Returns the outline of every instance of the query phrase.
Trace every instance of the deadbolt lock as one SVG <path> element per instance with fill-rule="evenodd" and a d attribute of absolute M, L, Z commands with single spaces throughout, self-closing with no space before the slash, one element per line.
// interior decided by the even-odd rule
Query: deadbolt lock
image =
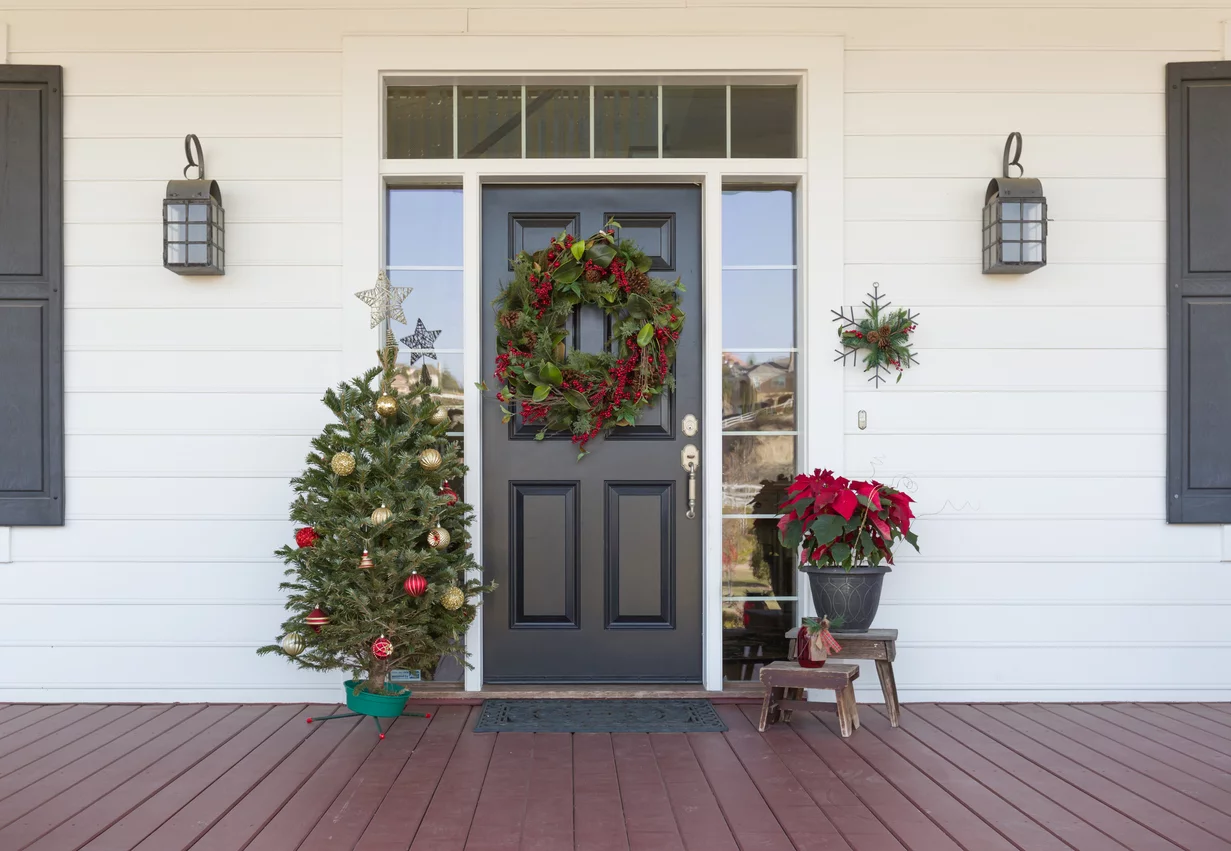
<path fill-rule="evenodd" d="M 688 437 L 694 437 L 698 432 L 698 420 L 696 416 L 692 414 L 688 414 L 683 417 L 681 425 L 681 429 L 684 435 Z"/>

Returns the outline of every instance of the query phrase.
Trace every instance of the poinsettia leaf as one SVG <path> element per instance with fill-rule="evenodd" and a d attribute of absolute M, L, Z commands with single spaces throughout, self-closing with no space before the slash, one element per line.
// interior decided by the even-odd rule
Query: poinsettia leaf
<path fill-rule="evenodd" d="M 858 501 L 855 494 L 851 491 L 845 489 L 838 492 L 832 503 L 834 510 L 846 520 L 850 520 L 854 512 L 858 506 Z"/>
<path fill-rule="evenodd" d="M 916 533 L 906 531 L 903 536 L 908 543 L 918 551 L 919 549 L 917 541 L 918 539 Z"/>
<path fill-rule="evenodd" d="M 545 400 L 548 396 L 550 392 L 550 386 L 543 384 L 535 387 L 535 390 L 533 391 L 532 398 L 535 403 L 539 403 Z"/>
<path fill-rule="evenodd" d="M 841 534 L 843 525 L 840 518 L 831 514 L 824 514 L 819 516 L 810 524 L 809 529 L 818 541 L 823 544 L 828 544 Z"/>
<path fill-rule="evenodd" d="M 836 542 L 830 546 L 830 553 L 836 562 L 843 562 L 849 559 L 851 555 L 851 549 L 847 544 L 840 542 Z"/>
<path fill-rule="evenodd" d="M 802 538 L 802 533 L 801 528 L 797 525 L 792 525 L 780 530 L 780 539 L 783 547 L 790 551 L 796 550 L 800 545 Z"/>
<path fill-rule="evenodd" d="M 644 348 L 654 338 L 655 329 L 652 322 L 647 322 L 640 330 L 637 336 L 637 344 Z"/>
<path fill-rule="evenodd" d="M 587 398 L 580 392 L 570 388 L 561 388 L 561 393 L 571 406 L 576 409 L 585 411 L 591 409 L 591 404 Z"/>
<path fill-rule="evenodd" d="M 551 363 L 544 363 L 539 371 L 540 378 L 544 381 L 553 386 L 557 386 L 561 383 L 563 379 L 561 371 L 558 367 Z"/>
<path fill-rule="evenodd" d="M 616 249 L 610 244 L 605 242 L 601 243 L 596 242 L 587 252 L 588 257 L 596 264 L 603 268 L 607 268 L 616 255 Z"/>

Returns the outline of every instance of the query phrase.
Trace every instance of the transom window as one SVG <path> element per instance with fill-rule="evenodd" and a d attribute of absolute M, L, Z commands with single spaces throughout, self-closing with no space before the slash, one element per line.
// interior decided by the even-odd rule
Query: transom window
<path fill-rule="evenodd" d="M 386 157 L 390 159 L 660 158 L 794 158 L 798 156 L 798 88 L 795 84 L 670 85 L 633 83 L 586 85 L 505 85 L 495 84 L 412 86 L 390 85 L 386 95 Z"/>

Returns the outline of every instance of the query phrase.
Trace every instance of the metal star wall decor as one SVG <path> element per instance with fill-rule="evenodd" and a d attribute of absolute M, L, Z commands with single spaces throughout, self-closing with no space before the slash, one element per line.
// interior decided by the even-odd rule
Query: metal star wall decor
<path fill-rule="evenodd" d="M 412 287 L 393 287 L 385 272 L 381 271 L 378 276 L 377 285 L 372 289 L 356 292 L 355 296 L 371 307 L 371 328 L 375 328 L 386 319 L 392 319 L 403 323 L 407 322 L 401 303 L 412 293 Z"/>
<path fill-rule="evenodd" d="M 439 330 L 428 330 L 420 317 L 417 322 L 414 333 L 401 338 L 401 342 L 408 348 L 412 350 L 409 354 L 409 364 L 413 365 L 420 357 L 428 357 L 434 360 L 438 360 L 434 347 L 435 341 L 443 331 Z"/>
<path fill-rule="evenodd" d="M 831 311 L 839 325 L 838 335 L 841 348 L 836 350 L 836 361 L 846 362 L 848 357 L 857 363 L 862 352 L 865 372 L 874 372 L 870 379 L 878 389 L 891 370 L 896 370 L 900 381 L 903 369 L 918 363 L 908 336 L 916 329 L 917 313 L 903 308 L 889 309 L 891 305 L 879 292 L 879 284 L 874 284 L 874 290 L 862 304 L 864 311 L 863 316 L 857 315 L 854 307 Z"/>

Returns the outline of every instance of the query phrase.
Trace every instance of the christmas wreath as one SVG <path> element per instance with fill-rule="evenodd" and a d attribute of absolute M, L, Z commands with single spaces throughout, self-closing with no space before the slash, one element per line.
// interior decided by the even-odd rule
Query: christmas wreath
<path fill-rule="evenodd" d="M 507 423 L 519 412 L 525 423 L 542 425 L 535 439 L 543 439 L 549 431 L 568 432 L 583 458 L 589 441 L 609 428 L 634 425 L 640 409 L 652 405 L 661 394 L 674 387 L 672 367 L 684 317 L 680 304 L 681 284 L 649 277 L 651 261 L 631 240 L 616 238 L 617 222 L 610 221 L 607 228 L 584 240 L 565 233 L 551 239 L 549 246 L 532 253 L 523 251 L 514 261 L 514 276 L 496 299 L 497 349 L 494 377 L 504 386 L 496 393 Z M 597 353 L 570 350 L 565 343 L 573 311 L 583 304 L 599 308 L 609 317 L 613 335 L 605 351 Z"/>

